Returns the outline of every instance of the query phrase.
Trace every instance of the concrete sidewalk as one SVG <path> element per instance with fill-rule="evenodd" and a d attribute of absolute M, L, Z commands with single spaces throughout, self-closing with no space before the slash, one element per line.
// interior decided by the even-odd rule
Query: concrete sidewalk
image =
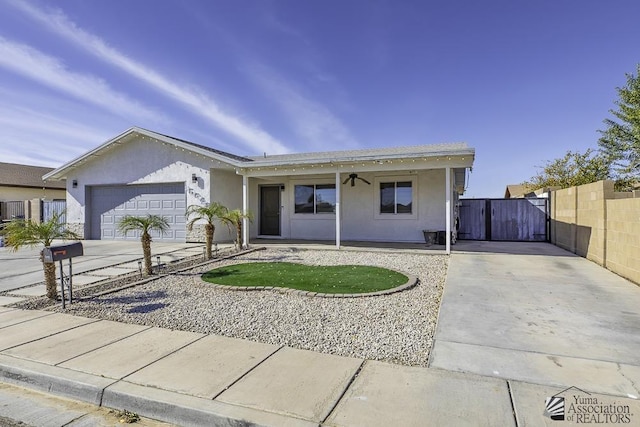
<path fill-rule="evenodd" d="M 118 410 L 126 409 L 143 416 L 184 426 L 240 425 L 289 426 L 423 426 L 478 425 L 495 426 L 554 425 L 552 420 L 543 415 L 546 398 L 562 391 L 563 387 L 550 387 L 522 382 L 428 368 L 411 367 L 330 355 L 230 338 L 91 319 L 50 312 L 0 308 L 0 381 L 18 385 Z M 629 405 L 631 412 L 640 415 L 640 401 L 592 394 L 601 401 Z"/>

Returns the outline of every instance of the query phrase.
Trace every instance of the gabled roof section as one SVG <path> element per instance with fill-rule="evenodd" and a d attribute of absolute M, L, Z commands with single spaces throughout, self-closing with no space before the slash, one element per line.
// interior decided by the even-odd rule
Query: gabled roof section
<path fill-rule="evenodd" d="M 522 197 L 526 194 L 534 190 L 534 188 L 528 185 L 524 184 L 511 184 L 506 186 L 504 198 L 517 198 Z"/>
<path fill-rule="evenodd" d="M 300 153 L 251 157 L 254 162 L 249 166 L 275 166 L 320 163 L 334 163 L 399 159 L 414 158 L 427 158 L 443 156 L 475 156 L 475 150 L 462 141 L 458 143 L 451 143 L 405 146 L 397 147 L 367 149 L 308 153 Z"/>
<path fill-rule="evenodd" d="M 65 189 L 67 185 L 63 182 L 45 182 L 42 176 L 54 170 L 53 168 L 0 162 L 0 186 L 5 186 L 27 188 L 32 188 Z"/>
<path fill-rule="evenodd" d="M 139 128 L 151 134 L 157 135 L 183 143 L 191 146 L 195 148 L 201 149 L 226 158 L 240 162 L 249 162 L 253 160 L 246 157 L 240 156 L 219 150 L 209 147 L 188 141 L 178 138 L 162 134 L 152 131 L 140 128 Z"/>
<path fill-rule="evenodd" d="M 180 148 L 215 159 L 234 166 L 238 166 L 244 163 L 253 161 L 245 157 L 239 156 L 205 146 L 138 127 L 132 127 L 121 134 L 109 140 L 97 147 L 45 175 L 44 179 L 58 180 L 63 179 L 69 171 L 77 167 L 96 156 L 102 154 L 110 149 L 123 143 L 126 139 L 136 135 L 149 137 L 165 143 L 172 144 Z"/>

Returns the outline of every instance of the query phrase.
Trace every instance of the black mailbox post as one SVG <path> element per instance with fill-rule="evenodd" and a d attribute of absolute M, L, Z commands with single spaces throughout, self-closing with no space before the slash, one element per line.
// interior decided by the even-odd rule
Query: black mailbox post
<path fill-rule="evenodd" d="M 69 274 L 68 278 L 69 298 L 69 303 L 72 303 L 72 258 L 74 257 L 83 255 L 83 248 L 82 243 L 76 241 L 75 243 L 45 247 L 43 251 L 43 261 L 46 263 L 53 263 L 59 260 L 60 272 L 61 295 L 62 299 L 62 307 L 65 308 L 65 294 L 63 266 L 62 261 L 69 258 Z"/>

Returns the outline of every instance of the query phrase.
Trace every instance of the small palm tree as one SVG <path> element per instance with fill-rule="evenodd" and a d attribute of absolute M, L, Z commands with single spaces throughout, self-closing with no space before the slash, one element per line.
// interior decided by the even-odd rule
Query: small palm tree
<path fill-rule="evenodd" d="M 54 213 L 50 219 L 44 222 L 36 223 L 29 220 L 14 220 L 7 224 L 2 233 L 6 236 L 6 244 L 12 251 L 16 251 L 23 247 L 35 247 L 39 245 L 43 245 L 43 249 L 50 246 L 55 239 L 69 240 L 73 239 L 78 241 L 79 235 L 65 228 L 66 224 L 60 220 L 64 213 Z M 56 273 L 56 268 L 55 263 L 44 263 L 43 252 L 41 249 L 40 256 L 40 260 L 43 264 L 43 268 L 47 294 L 47 297 L 51 299 L 57 299 Z"/>
<path fill-rule="evenodd" d="M 126 215 L 117 224 L 118 231 L 124 235 L 128 232 L 137 230 L 141 232 L 141 240 L 143 251 L 143 255 L 145 266 L 145 275 L 152 275 L 151 246 L 152 239 L 149 231 L 156 230 L 161 232 L 164 234 L 170 227 L 166 219 L 161 216 L 148 214 L 147 216 L 136 216 Z"/>
<path fill-rule="evenodd" d="M 192 231 L 194 224 L 200 220 L 206 220 L 205 229 L 205 233 L 206 255 L 207 259 L 212 258 L 212 247 L 215 228 L 214 220 L 218 219 L 219 220 L 228 214 L 228 210 L 225 206 L 218 202 L 213 202 L 206 206 L 194 205 L 189 206 L 186 212 L 187 219 L 191 216 L 194 216 L 187 224 L 188 231 Z"/>
<path fill-rule="evenodd" d="M 231 229 L 235 228 L 236 233 L 236 237 L 235 244 L 237 250 L 242 249 L 242 229 L 243 219 L 245 218 L 252 222 L 253 216 L 249 210 L 246 214 L 239 209 L 233 209 L 235 210 L 228 211 L 226 215 L 220 219 Z"/>

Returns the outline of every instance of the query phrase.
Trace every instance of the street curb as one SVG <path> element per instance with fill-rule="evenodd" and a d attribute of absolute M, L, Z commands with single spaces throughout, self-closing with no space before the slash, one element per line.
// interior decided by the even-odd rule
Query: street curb
<path fill-rule="evenodd" d="M 142 386 L 124 381 L 120 381 L 105 389 L 102 403 L 104 407 L 117 408 L 125 408 L 142 416 L 177 424 L 183 426 L 207 426 L 251 427 L 256 426 L 317 427 L 317 423 L 287 416 L 229 404 L 213 400 L 196 397 L 155 388 Z"/>
<path fill-rule="evenodd" d="M 211 400 L 135 384 L 120 380 L 95 375 L 0 354 L 0 381 L 11 384 L 103 407 L 119 410 L 125 409 L 142 416 L 183 426 L 234 426 L 251 427 L 256 426 L 317 427 L 317 423 L 280 414 L 272 413 Z"/>
<path fill-rule="evenodd" d="M 4 382 L 54 394 L 100 406 L 104 389 L 118 380 L 93 375 L 58 367 L 4 355 L 0 355 L 0 379 Z"/>

